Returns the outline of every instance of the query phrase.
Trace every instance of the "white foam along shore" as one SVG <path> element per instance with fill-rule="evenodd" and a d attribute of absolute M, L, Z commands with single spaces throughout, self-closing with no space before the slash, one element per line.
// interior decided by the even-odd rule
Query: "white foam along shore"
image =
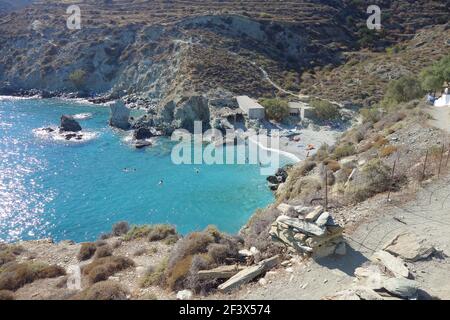
<path fill-rule="evenodd" d="M 292 153 L 278 149 L 271 148 L 266 146 L 265 144 L 260 141 L 256 140 L 254 136 L 249 136 L 248 138 L 251 142 L 256 144 L 259 147 L 264 150 L 277 153 L 286 157 L 292 160 L 297 163 L 301 161 L 301 159 Z"/>

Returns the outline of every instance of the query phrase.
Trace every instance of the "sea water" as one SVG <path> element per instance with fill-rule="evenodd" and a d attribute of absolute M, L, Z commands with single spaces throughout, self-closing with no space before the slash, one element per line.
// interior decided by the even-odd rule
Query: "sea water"
<path fill-rule="evenodd" d="M 119 221 L 127 221 L 131 224 L 144 224 L 167 223 L 175 225 L 181 234 L 202 229 L 209 225 L 216 225 L 220 230 L 235 233 L 241 228 L 256 209 L 267 206 L 274 198 L 258 165 L 175 165 L 171 160 L 171 151 L 174 144 L 168 139 L 160 138 L 155 146 L 137 151 L 127 141 L 127 133 L 108 127 L 109 108 L 55 99 L 22 99 L 2 97 L 0 101 L 0 241 L 10 241 L 46 238 L 50 237 L 57 241 L 68 239 L 76 241 L 88 241 L 96 239 L 102 233 L 110 231 L 113 224 Z M 62 114 L 77 115 L 81 125 L 91 139 L 85 142 L 73 142 L 59 141 L 37 134 L 36 128 L 57 126 Z"/>

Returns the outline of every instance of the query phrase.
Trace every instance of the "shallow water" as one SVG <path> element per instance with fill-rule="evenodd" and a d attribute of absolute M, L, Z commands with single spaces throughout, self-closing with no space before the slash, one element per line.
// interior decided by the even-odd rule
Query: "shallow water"
<path fill-rule="evenodd" d="M 264 176 L 260 175 L 259 165 L 173 165 L 170 156 L 173 143 L 165 139 L 160 139 L 157 146 L 143 150 L 135 150 L 127 144 L 123 133 L 114 130 L 107 126 L 109 112 L 108 108 L 58 100 L 16 99 L 4 99 L 0 100 L 0 241 L 10 241 L 51 237 L 56 240 L 71 239 L 77 241 L 95 240 L 101 233 L 109 231 L 115 222 L 125 220 L 133 224 L 156 223 L 172 223 L 183 233 L 204 228 L 210 224 L 217 225 L 222 231 L 237 232 L 256 209 L 268 205 L 273 199 L 272 193 L 268 190 Z M 33 129 L 57 125 L 61 114 L 89 113 L 93 116 L 80 122 L 82 128 L 96 134 L 96 138 L 85 143 L 70 143 L 45 139 L 34 134 Z M 157 184 L 163 178 L 163 185 Z"/>

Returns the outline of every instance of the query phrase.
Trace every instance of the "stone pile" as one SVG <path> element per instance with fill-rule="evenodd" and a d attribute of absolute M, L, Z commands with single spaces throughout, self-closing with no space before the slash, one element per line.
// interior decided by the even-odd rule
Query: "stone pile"
<path fill-rule="evenodd" d="M 279 241 L 283 243 L 292 250 L 298 252 L 305 253 L 319 257 L 327 256 L 332 254 L 345 255 L 346 251 L 345 243 L 342 236 L 344 229 L 335 223 L 329 212 L 325 211 L 323 207 L 319 206 L 312 208 L 291 206 L 287 204 L 282 204 L 277 207 L 283 214 L 278 217 L 271 227 L 270 234 L 275 241 Z"/>

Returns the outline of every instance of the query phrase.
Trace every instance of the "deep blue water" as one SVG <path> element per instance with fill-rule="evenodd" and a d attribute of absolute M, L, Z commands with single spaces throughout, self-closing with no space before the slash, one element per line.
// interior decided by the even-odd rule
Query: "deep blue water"
<path fill-rule="evenodd" d="M 259 167 L 254 165 L 173 165 L 170 157 L 172 142 L 161 138 L 157 146 L 143 150 L 135 150 L 124 141 L 124 133 L 111 129 L 108 125 L 109 108 L 58 100 L 14 99 L 4 99 L 0 100 L 0 241 L 10 241 L 51 237 L 56 240 L 71 239 L 77 241 L 95 240 L 101 233 L 110 231 L 115 222 L 125 220 L 131 224 L 162 223 L 173 223 L 181 233 L 201 229 L 212 223 L 227 232 L 237 232 L 257 208 L 264 207 L 272 201 L 273 197 L 266 185 L 265 177 L 260 174 Z M 93 118 L 79 122 L 85 130 L 98 133 L 97 139 L 81 144 L 59 142 L 40 138 L 33 133 L 33 129 L 58 124 L 61 114 L 77 114 L 87 112 L 92 113 Z M 165 184 L 157 185 L 162 178 Z M 131 169 L 125 173 L 124 168 Z"/>

